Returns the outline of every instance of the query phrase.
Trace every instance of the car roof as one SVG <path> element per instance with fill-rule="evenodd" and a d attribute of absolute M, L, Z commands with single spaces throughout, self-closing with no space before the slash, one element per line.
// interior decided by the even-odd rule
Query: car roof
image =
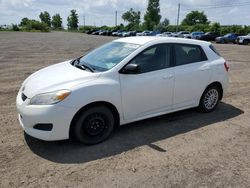
<path fill-rule="evenodd" d="M 156 42 L 177 43 L 196 44 L 201 45 L 210 45 L 211 43 L 209 42 L 197 40 L 187 39 L 183 38 L 167 37 L 149 36 L 137 36 L 135 37 L 131 37 L 121 38 L 114 41 L 119 42 L 130 43 L 134 44 L 143 45 L 150 42 Z"/>

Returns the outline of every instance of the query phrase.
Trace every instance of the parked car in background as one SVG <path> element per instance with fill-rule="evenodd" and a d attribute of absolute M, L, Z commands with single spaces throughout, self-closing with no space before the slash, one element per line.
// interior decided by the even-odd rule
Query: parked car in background
<path fill-rule="evenodd" d="M 204 32 L 196 31 L 198 32 L 193 32 L 189 34 L 184 34 L 184 38 L 193 39 L 200 39 L 200 37 L 204 35 Z"/>
<path fill-rule="evenodd" d="M 183 38 L 185 37 L 183 36 L 191 33 L 187 31 L 179 31 L 181 32 L 174 33 L 172 36 L 172 37 Z"/>
<path fill-rule="evenodd" d="M 151 34 L 150 35 L 151 31 L 144 31 L 140 33 L 135 34 L 137 35 L 135 36 L 150 36 Z"/>
<path fill-rule="evenodd" d="M 107 35 L 108 31 L 107 30 L 103 30 L 99 32 L 99 35 Z"/>
<path fill-rule="evenodd" d="M 164 32 L 160 34 L 155 35 L 157 36 L 164 37 L 171 37 L 172 36 L 172 32 Z"/>
<path fill-rule="evenodd" d="M 97 144 L 108 138 L 117 126 L 157 116 L 190 108 L 197 107 L 203 112 L 211 112 L 215 110 L 226 91 L 228 83 L 228 66 L 224 58 L 219 55 L 211 44 L 203 41 L 164 37 L 127 37 L 110 42 L 80 57 L 47 67 L 32 74 L 23 82 L 16 99 L 19 123 L 27 134 L 39 139 L 48 141 L 68 139 L 72 137 L 86 144 Z"/>
<path fill-rule="evenodd" d="M 145 35 L 148 36 L 155 36 L 161 33 L 158 31 L 150 31 L 149 35 Z"/>
<path fill-rule="evenodd" d="M 91 33 L 98 31 L 95 29 L 90 29 L 92 30 L 89 30 L 85 33 L 89 34 L 93 34 Z"/>
<path fill-rule="evenodd" d="M 119 30 L 114 32 L 113 31 L 112 36 L 122 36 L 122 33 L 125 31 L 121 30 Z"/>
<path fill-rule="evenodd" d="M 100 32 L 102 32 L 102 30 L 98 30 L 94 32 L 92 32 L 92 35 L 99 35 Z"/>
<path fill-rule="evenodd" d="M 127 37 L 131 36 L 131 32 L 129 31 L 125 32 L 123 32 L 122 35 L 123 37 Z"/>
<path fill-rule="evenodd" d="M 109 31 L 108 29 L 106 33 L 107 36 L 111 36 L 114 31 L 114 30 Z"/>
<path fill-rule="evenodd" d="M 136 31 L 130 31 L 126 32 L 123 32 L 122 36 L 125 37 L 136 36 Z"/>
<path fill-rule="evenodd" d="M 237 45 L 238 44 L 242 44 L 247 45 L 250 43 L 250 32 L 248 35 L 244 36 L 238 36 L 236 40 Z"/>
<path fill-rule="evenodd" d="M 234 33 L 229 33 L 225 35 L 220 37 L 217 37 L 215 40 L 216 43 L 236 43 L 236 38 L 237 40 L 238 35 Z"/>
<path fill-rule="evenodd" d="M 219 33 L 215 32 L 208 32 L 206 33 L 200 37 L 200 40 L 209 41 L 213 41 L 218 37 L 220 36 Z"/>

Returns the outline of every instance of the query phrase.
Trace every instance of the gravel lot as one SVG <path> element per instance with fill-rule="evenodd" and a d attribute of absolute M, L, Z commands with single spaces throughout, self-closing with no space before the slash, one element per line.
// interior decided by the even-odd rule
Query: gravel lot
<path fill-rule="evenodd" d="M 127 125 L 119 128 L 111 138 L 105 142 L 94 146 L 87 146 L 70 141 L 48 142 L 40 141 L 24 134 L 17 120 L 17 115 L 15 107 L 15 98 L 20 85 L 27 76 L 41 68 L 59 62 L 76 57 L 103 43 L 112 40 L 112 37 L 90 36 L 78 33 L 55 32 L 47 33 L 0 32 L 0 144 L 0 187 L 124 187 L 249 187 L 250 183 L 250 46 L 226 45 L 215 45 L 220 52 L 230 64 L 230 89 L 215 112 L 208 114 L 203 114 L 194 109 L 188 110 Z"/>

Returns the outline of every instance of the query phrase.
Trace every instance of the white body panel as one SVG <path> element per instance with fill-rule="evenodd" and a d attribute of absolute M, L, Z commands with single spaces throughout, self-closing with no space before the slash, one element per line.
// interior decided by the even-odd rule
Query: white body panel
<path fill-rule="evenodd" d="M 129 37 L 119 39 L 116 41 L 138 44 L 142 46 L 140 47 L 111 69 L 105 72 L 97 73 L 93 73 L 81 70 L 71 65 L 69 61 L 51 66 L 35 73 L 25 80 L 18 94 L 16 103 L 19 116 L 20 123 L 26 132 L 32 136 L 44 140 L 60 140 L 69 138 L 69 131 L 71 122 L 75 114 L 83 107 L 91 103 L 100 101 L 112 104 L 118 111 L 121 125 L 135 121 L 187 108 L 198 106 L 200 98 L 203 92 L 208 85 L 214 82 L 218 82 L 222 84 L 224 93 L 228 83 L 228 76 L 223 64 L 225 60 L 214 53 L 209 47 L 210 43 L 195 40 L 158 37 Z M 136 74 L 132 75 L 126 74 L 120 74 L 119 72 L 128 62 L 145 49 L 153 45 L 163 43 L 176 43 L 195 44 L 201 46 L 207 56 L 208 60 L 206 61 L 168 68 L 141 74 Z M 30 105 L 29 102 L 31 98 L 38 94 L 66 89 L 72 92 L 65 100 L 53 105 Z M 38 123 L 52 123 L 53 127 L 52 131 L 43 131 L 34 129 L 33 126 Z M 22 92 L 29 98 L 24 101 L 20 98 Z"/>

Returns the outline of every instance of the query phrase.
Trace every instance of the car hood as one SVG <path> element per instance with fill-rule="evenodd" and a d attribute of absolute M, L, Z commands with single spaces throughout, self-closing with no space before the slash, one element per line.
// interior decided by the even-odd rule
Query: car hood
<path fill-rule="evenodd" d="M 42 93 L 51 92 L 63 89 L 70 89 L 76 85 L 96 79 L 100 76 L 101 73 L 94 73 L 79 69 L 75 67 L 70 64 L 70 60 L 65 62 L 59 63 L 42 69 L 34 73 L 27 78 L 24 82 L 22 88 L 23 93 L 29 98 L 31 98 L 36 95 Z"/>
<path fill-rule="evenodd" d="M 245 36 L 240 36 L 237 38 L 249 39 L 250 37 L 249 35 Z"/>
<path fill-rule="evenodd" d="M 226 38 L 223 36 L 219 37 L 216 37 L 216 40 L 221 40 Z"/>

